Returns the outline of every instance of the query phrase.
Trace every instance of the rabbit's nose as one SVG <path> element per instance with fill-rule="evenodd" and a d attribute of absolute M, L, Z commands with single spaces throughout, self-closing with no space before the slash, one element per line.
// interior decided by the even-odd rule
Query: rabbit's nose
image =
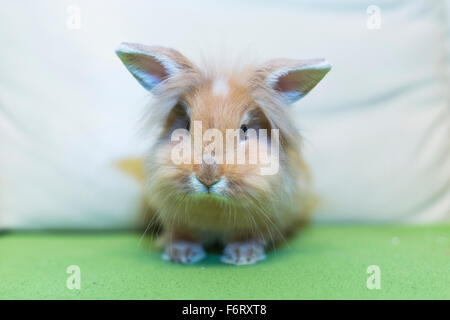
<path fill-rule="evenodd" d="M 205 177 L 201 176 L 200 178 L 197 174 L 197 180 L 203 184 L 208 190 L 213 186 L 220 180 L 219 178 L 215 179 L 205 179 Z"/>
<path fill-rule="evenodd" d="M 218 182 L 220 178 L 218 174 L 218 168 L 216 164 L 214 163 L 212 164 L 202 163 L 196 176 L 196 177 L 200 183 L 201 182 L 204 186 L 208 188 L 208 189 Z"/>

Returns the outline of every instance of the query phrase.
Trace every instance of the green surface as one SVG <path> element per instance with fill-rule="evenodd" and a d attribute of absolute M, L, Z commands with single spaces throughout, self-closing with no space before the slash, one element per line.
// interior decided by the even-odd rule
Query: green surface
<path fill-rule="evenodd" d="M 312 226 L 282 248 L 269 254 L 267 260 L 257 265 L 239 267 L 219 264 L 219 254 L 213 254 L 199 264 L 187 266 L 171 264 L 162 260 L 159 253 L 150 248 L 149 243 L 144 241 L 139 245 L 139 234 L 121 233 L 109 233 L 65 234 L 7 233 L 0 236 L 0 298 L 7 299 L 187 299 L 450 299 L 450 226 Z M 70 265 L 78 265 L 81 270 L 81 290 L 69 290 L 66 286 L 66 268 Z M 369 265 L 378 265 L 381 270 L 381 290 L 367 290 L 366 282 L 369 275 L 365 271 Z"/>

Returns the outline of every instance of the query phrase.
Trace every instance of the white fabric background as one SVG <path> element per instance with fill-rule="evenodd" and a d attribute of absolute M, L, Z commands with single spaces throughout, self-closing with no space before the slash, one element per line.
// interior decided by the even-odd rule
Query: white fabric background
<path fill-rule="evenodd" d="M 427 1 L 423 0 L 343 1 L 319 0 L 297 1 L 227 1 L 219 4 L 208 1 L 80 1 L 23 1 L 1 1 L 0 22 L 1 49 L 0 54 L 0 226 L 10 228 L 126 228 L 135 225 L 140 188 L 133 180 L 116 170 L 111 164 L 119 158 L 139 154 L 146 146 L 137 134 L 137 120 L 149 96 L 128 73 L 114 53 L 115 47 L 122 41 L 174 47 L 195 61 L 203 55 L 255 57 L 259 59 L 278 57 L 302 58 L 325 57 L 333 64 L 333 69 L 310 94 L 293 107 L 292 112 L 306 140 L 305 155 L 313 170 L 317 189 L 324 203 L 314 218 L 319 221 L 382 221 L 431 222 L 449 219 L 450 205 L 450 104 L 448 79 L 450 51 L 444 52 L 450 41 L 449 9 L 444 10 L 445 0 Z M 381 10 L 381 29 L 367 29 L 367 6 L 377 4 Z M 81 29 L 72 29 L 67 26 L 71 4 L 80 8 Z"/>

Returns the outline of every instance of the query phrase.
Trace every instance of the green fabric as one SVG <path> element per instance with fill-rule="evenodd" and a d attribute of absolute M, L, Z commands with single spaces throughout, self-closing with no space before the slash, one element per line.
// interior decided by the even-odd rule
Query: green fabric
<path fill-rule="evenodd" d="M 269 254 L 267 259 L 260 264 L 238 267 L 219 263 L 219 254 L 212 254 L 199 264 L 186 266 L 171 264 L 161 259 L 161 254 L 150 247 L 149 242 L 145 240 L 139 244 L 140 235 L 131 233 L 7 233 L 0 236 L 0 298 L 5 299 L 327 299 L 450 299 L 450 225 L 432 226 L 312 226 L 283 247 Z M 81 290 L 69 290 L 66 286 L 66 268 L 70 265 L 78 265 L 81 270 Z M 366 286 L 368 275 L 365 270 L 371 265 L 378 265 L 381 270 L 381 290 L 369 290 Z"/>

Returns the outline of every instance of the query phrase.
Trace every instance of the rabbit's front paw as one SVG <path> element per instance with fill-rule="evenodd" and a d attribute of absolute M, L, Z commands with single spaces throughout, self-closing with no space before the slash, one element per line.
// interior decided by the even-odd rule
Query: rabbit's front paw
<path fill-rule="evenodd" d="M 203 259 L 206 255 L 205 251 L 201 245 L 196 243 L 185 241 L 174 241 L 166 246 L 165 250 L 163 254 L 163 259 L 169 261 L 177 263 L 186 264 L 190 264 L 195 263 Z"/>
<path fill-rule="evenodd" d="M 239 242 L 234 242 L 230 243 L 225 247 L 223 257 L 222 255 L 221 261 L 228 264 L 241 265 L 253 264 L 259 261 L 264 260 L 266 256 L 264 252 L 264 241 L 252 240 L 251 241 Z"/>

